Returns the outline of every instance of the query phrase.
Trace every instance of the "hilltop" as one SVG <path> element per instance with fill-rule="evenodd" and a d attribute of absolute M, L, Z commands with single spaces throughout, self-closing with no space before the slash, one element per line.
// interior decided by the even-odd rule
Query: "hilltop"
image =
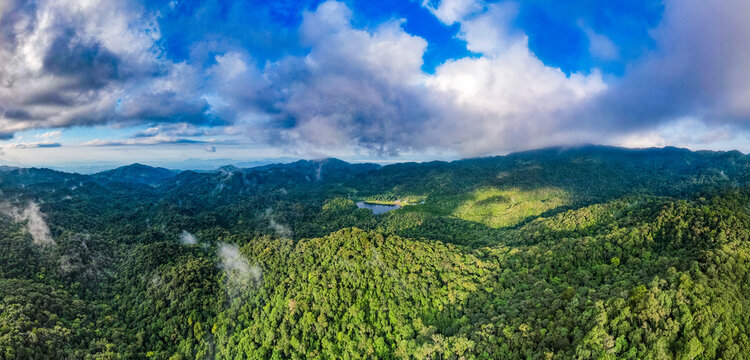
<path fill-rule="evenodd" d="M 0 294 L 0 358 L 46 357 L 51 358 L 123 357 L 128 358 L 440 358 L 448 359 L 587 358 L 704 358 L 741 359 L 749 356 L 750 303 L 746 301 L 750 274 L 750 156 L 737 152 L 697 152 L 674 148 L 636 150 L 591 146 L 537 150 L 485 158 L 385 165 L 352 164 L 336 159 L 308 160 L 246 168 L 225 167 L 212 171 L 178 171 L 135 164 L 87 176 L 39 168 L 5 168 L 0 171 Z M 357 201 L 403 204 L 401 208 L 377 215 L 356 205 Z"/>

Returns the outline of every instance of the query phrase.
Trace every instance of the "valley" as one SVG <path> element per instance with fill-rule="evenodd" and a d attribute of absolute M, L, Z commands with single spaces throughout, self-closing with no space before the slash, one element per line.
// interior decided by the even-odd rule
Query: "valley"
<path fill-rule="evenodd" d="M 735 152 L 695 152 L 674 148 L 632 150 L 590 146 L 541 150 L 449 162 L 403 163 L 383 166 L 328 159 L 198 172 L 169 170 L 136 164 L 87 176 L 31 167 L 0 169 L 0 294 L 0 359 L 64 358 L 243 359 L 519 359 L 610 359 L 705 358 L 742 359 L 750 356 L 750 301 L 750 156 Z M 404 207 L 385 204 L 405 200 Z"/>

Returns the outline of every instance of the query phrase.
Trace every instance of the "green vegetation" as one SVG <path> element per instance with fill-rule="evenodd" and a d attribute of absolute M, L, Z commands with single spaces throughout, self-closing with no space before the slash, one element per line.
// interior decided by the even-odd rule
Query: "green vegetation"
<path fill-rule="evenodd" d="M 483 188 L 470 193 L 469 197 L 456 208 L 453 215 L 461 219 L 481 223 L 493 228 L 513 226 L 524 220 L 538 216 L 545 212 L 568 205 L 568 198 L 563 190 L 555 188 L 542 188 L 524 191 L 516 188 L 504 190 L 493 188 Z"/>
<path fill-rule="evenodd" d="M 445 163 L 400 164 L 383 167 L 330 160 L 208 173 L 172 173 L 139 165 L 90 177 L 35 169 L 0 171 L 0 359 L 521 359 L 745 359 L 750 357 L 750 157 L 737 153 L 691 152 L 677 149 L 635 150 L 590 147 L 563 151 L 556 149 Z M 409 201 L 412 205 L 377 216 L 356 206 L 354 200 Z M 37 242 L 40 232 L 29 202 L 35 202 L 54 242 Z"/>
<path fill-rule="evenodd" d="M 425 200 L 426 196 L 410 195 L 406 195 L 398 196 L 391 194 L 378 194 L 380 195 L 370 196 L 361 200 L 373 204 L 394 205 L 394 204 L 403 206 L 406 205 L 413 205 L 421 203 Z"/>

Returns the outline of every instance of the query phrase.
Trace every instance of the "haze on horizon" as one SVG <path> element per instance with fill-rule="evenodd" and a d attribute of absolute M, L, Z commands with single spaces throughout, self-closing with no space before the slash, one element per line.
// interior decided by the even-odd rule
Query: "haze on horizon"
<path fill-rule="evenodd" d="M 702 0 L 610 1 L 591 6 L 589 2 L 444 0 L 374 2 L 359 0 L 261 2 L 166 0 L 5 0 L 0 2 L 0 162 L 35 165 L 106 160 L 120 163 L 198 159 L 319 158 L 329 156 L 351 160 L 425 160 L 501 154 L 534 148 L 591 143 L 629 147 L 668 146 L 750 152 L 750 22 L 750 3 L 740 0 L 710 2 Z"/>

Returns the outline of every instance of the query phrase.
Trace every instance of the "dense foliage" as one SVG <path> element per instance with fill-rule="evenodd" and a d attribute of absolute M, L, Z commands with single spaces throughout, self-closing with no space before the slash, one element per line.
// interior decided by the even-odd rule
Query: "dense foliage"
<path fill-rule="evenodd" d="M 694 152 L 678 149 L 627 150 L 597 146 L 572 149 L 550 149 L 490 158 L 379 167 L 371 164 L 352 165 L 334 159 L 243 169 L 227 167 L 215 172 L 174 172 L 137 165 L 93 175 L 68 174 L 44 169 L 1 169 L 0 174 L 0 359 L 207 359 L 390 359 L 750 359 L 750 158 L 737 152 Z M 378 216 L 354 203 L 363 200 L 409 204 Z"/>

